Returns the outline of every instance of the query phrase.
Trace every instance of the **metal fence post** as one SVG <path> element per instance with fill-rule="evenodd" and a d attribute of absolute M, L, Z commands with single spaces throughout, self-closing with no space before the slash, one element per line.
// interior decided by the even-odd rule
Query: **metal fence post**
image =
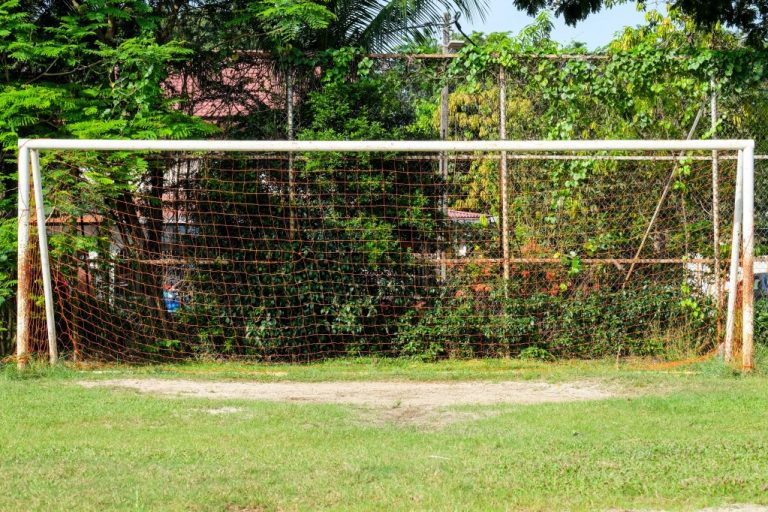
<path fill-rule="evenodd" d="M 719 153 L 715 149 L 712 153 L 712 210 L 714 263 L 715 289 L 715 298 L 717 310 L 717 342 L 719 343 L 721 339 L 722 329 L 721 321 L 722 299 L 721 281 L 720 250 L 720 238 L 719 189 Z M 711 138 L 717 138 L 716 132 L 718 121 L 716 83 L 713 77 L 710 82 L 710 106 Z"/>
<path fill-rule="evenodd" d="M 288 152 L 288 185 L 289 207 L 289 228 L 290 238 L 293 239 L 296 231 L 296 215 L 295 210 L 296 204 L 295 189 L 294 152 Z M 288 67 L 286 74 L 286 110 L 287 134 L 288 140 L 294 140 L 294 104 L 293 77 L 292 68 Z"/>
<path fill-rule="evenodd" d="M 500 185 L 501 207 L 501 235 L 503 266 L 503 274 L 504 280 L 508 281 L 510 277 L 508 207 L 508 167 L 507 152 L 503 150 L 500 154 Z M 502 64 L 499 71 L 500 129 L 500 140 L 507 140 L 506 114 L 506 74 L 504 66 Z M 506 283 L 505 281 L 505 293 L 506 295 Z"/>
<path fill-rule="evenodd" d="M 441 91 L 440 112 L 440 140 L 448 140 L 449 106 L 449 87 L 446 82 Z M 443 180 L 443 190 L 441 202 L 441 206 L 444 222 L 447 222 L 448 212 L 448 157 L 447 152 L 441 152 L 439 164 L 441 176 Z M 443 16 L 442 45 L 442 54 L 447 55 L 449 52 L 451 15 L 446 11 Z M 440 269 L 440 277 L 443 282 L 447 279 L 447 272 L 446 257 L 444 246 L 448 238 L 444 227 L 441 236 L 441 247 L 439 251 Z"/>

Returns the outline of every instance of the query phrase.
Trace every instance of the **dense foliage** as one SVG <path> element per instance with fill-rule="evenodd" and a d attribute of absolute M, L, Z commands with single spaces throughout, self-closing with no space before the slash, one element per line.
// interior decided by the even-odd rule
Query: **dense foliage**
<path fill-rule="evenodd" d="M 435 4 L 424 0 L 400 10 L 397 3 L 336 2 L 329 4 L 306 1 L 266 2 L 73 0 L 64 2 L 1 0 L 0 5 L 0 231 L 0 322 L 1 353 L 10 350 L 15 266 L 15 156 L 18 137 L 189 138 L 210 136 L 220 129 L 180 110 L 166 82 L 169 76 L 193 74 L 222 95 L 237 89 L 237 84 L 215 85 L 217 76 L 246 50 L 265 50 L 280 60 L 295 59 L 298 51 L 338 48 L 347 44 L 362 45 L 370 49 L 379 48 L 414 32 L 436 17 Z M 120 197 L 132 193 L 130 184 L 163 171 L 121 154 L 104 171 L 88 176 L 103 185 L 102 210 L 125 216 L 128 211 L 119 212 Z M 253 138 L 256 125 L 261 138 L 285 137 L 284 125 L 269 124 L 274 130 L 264 130 L 264 118 L 272 116 L 267 107 L 253 113 L 261 119 L 239 122 L 239 133 L 228 126 L 227 135 Z M 55 178 L 59 184 L 82 192 L 94 188 L 80 183 L 76 164 L 68 172 L 60 171 Z M 87 208 L 75 194 L 58 207 L 73 215 Z M 482 15 L 482 4 L 461 1 L 455 7 L 466 15 Z M 139 240 L 136 245 L 146 251 L 157 245 L 157 240 Z M 181 98 L 182 107 L 190 98 Z"/>
<path fill-rule="evenodd" d="M 47 163 L 46 196 L 71 227 L 51 238 L 54 257 L 110 250 L 108 237 L 84 237 L 73 219 L 95 211 L 120 232 L 138 278 L 127 293 L 104 306 L 98 297 L 76 291 L 78 269 L 55 276 L 64 293 L 59 300 L 65 349 L 124 354 L 197 354 L 301 359 L 324 354 L 401 354 L 427 357 L 516 355 L 593 357 L 620 354 L 659 354 L 669 350 L 708 347 L 717 322 L 711 300 L 692 293 L 679 273 L 660 277 L 659 268 L 638 272 L 637 286 L 626 289 L 615 284 L 620 272 L 610 267 L 583 267 L 582 258 L 631 253 L 643 223 L 618 224 L 615 212 L 652 211 L 656 196 L 639 193 L 669 172 L 667 165 L 633 165 L 601 160 L 547 162 L 532 168 L 512 163 L 510 173 L 519 178 L 511 205 L 514 253 L 562 260 L 538 271 L 520 269 L 510 284 L 498 280 L 498 269 L 472 265 L 456 269 L 446 284 L 416 256 L 435 252 L 448 223 L 438 201 L 442 190 L 451 192 L 451 206 L 499 218 L 498 160 L 477 158 L 444 179 L 431 164 L 386 156 L 296 155 L 292 191 L 285 159 L 209 158 L 186 188 L 194 205 L 196 258 L 239 264 L 241 273 L 195 268 L 195 302 L 170 316 L 163 305 L 164 275 L 143 262 L 161 254 L 164 197 L 169 160 L 117 155 L 65 155 Z M 448 84 L 450 137 L 470 140 L 498 138 L 499 68 L 506 70 L 508 138 L 529 139 L 735 137 L 758 135 L 767 112 L 761 86 L 768 72 L 768 54 L 743 47 L 736 36 L 723 30 L 697 34 L 689 20 L 650 13 L 647 26 L 625 31 L 600 59 L 572 58 L 581 48 L 560 46 L 549 38 L 550 20 L 544 16 L 517 36 L 478 34 L 452 62 L 373 61 L 364 51 L 391 46 L 402 22 L 435 21 L 436 5 L 418 1 L 413 13 L 352 2 L 202 3 L 93 0 L 81 3 L 24 3 L 7 0 L 0 4 L 0 65 L 0 139 L 3 149 L 0 242 L 0 306 L 11 303 L 15 265 L 15 147 L 17 137 L 190 138 L 194 137 L 285 138 L 285 106 L 293 100 L 298 139 L 426 139 L 438 137 L 440 89 Z M 208 85 L 222 105 L 241 106 L 247 87 L 222 75 L 258 54 L 265 51 L 271 65 L 259 71 L 295 84 L 294 98 L 288 99 L 281 82 L 266 100 L 255 93 L 257 107 L 210 123 L 197 117 L 192 93 L 173 86 L 181 75 Z M 670 210 L 709 199 L 709 181 L 689 163 L 677 170 Z M 688 254 L 714 255 L 703 234 L 712 229 L 708 217 L 691 214 L 664 227 L 679 234 Z M 499 231 L 485 219 L 462 234 L 478 256 L 499 257 Z M 720 95 L 720 124 L 714 132 L 700 118 L 713 91 Z M 642 328 L 637 318 L 654 318 L 654 333 Z M 723 197 L 731 193 L 728 168 L 724 164 Z M 694 337 L 676 330 L 680 324 L 696 326 Z M 465 13 L 478 11 L 477 5 L 460 4 Z M 662 243 L 653 255 L 669 256 Z M 136 198 L 136 183 L 143 184 L 142 198 Z M 572 56 L 560 59 L 544 58 L 545 54 Z"/>
<path fill-rule="evenodd" d="M 732 0 L 674 0 L 667 3 L 667 9 L 672 12 L 679 12 L 689 17 L 696 25 L 696 29 L 702 31 L 717 31 L 721 25 L 735 27 L 744 33 L 748 42 L 754 46 L 763 48 L 768 34 L 768 4 L 763 0 L 736 1 Z M 622 3 L 626 3 L 626 0 L 512 0 L 515 6 L 533 15 L 545 9 L 551 9 L 556 15 L 561 16 L 569 25 L 574 25 L 605 8 L 610 8 Z M 641 7 L 648 3 L 640 0 L 637 4 Z"/>

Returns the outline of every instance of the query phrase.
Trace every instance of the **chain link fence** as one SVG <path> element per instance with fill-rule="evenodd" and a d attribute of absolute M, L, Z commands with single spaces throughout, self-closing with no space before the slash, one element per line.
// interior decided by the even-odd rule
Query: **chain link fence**
<path fill-rule="evenodd" d="M 483 356 L 516 355 L 529 348 L 532 354 L 586 357 L 629 354 L 663 354 L 677 357 L 714 348 L 722 337 L 723 282 L 727 271 L 736 166 L 734 155 L 673 154 L 570 154 L 400 155 L 386 161 L 342 157 L 329 182 L 318 182 L 309 170 L 318 163 L 273 156 L 272 161 L 189 159 L 187 166 L 227 175 L 214 185 L 196 173 L 182 182 L 167 172 L 179 163 L 160 162 L 160 193 L 147 184 L 128 201 L 139 212 L 158 202 L 163 207 L 142 218 L 155 220 L 155 252 L 136 259 L 119 278 L 87 251 L 59 261 L 70 281 L 60 289 L 73 296 L 58 297 L 62 308 L 81 308 L 61 317 L 87 319 L 89 327 L 61 326 L 69 335 L 67 349 L 118 360 L 134 345 L 133 360 L 201 355 L 297 359 L 356 354 Z M 627 56 L 520 56 L 509 63 L 478 66 L 457 55 L 360 55 L 323 65 L 281 65 L 259 54 L 244 55 L 215 76 L 201 76 L 188 69 L 170 77 L 169 90 L 184 99 L 179 108 L 219 125 L 222 139 L 301 139 L 370 138 L 467 140 L 755 138 L 756 142 L 756 271 L 761 275 L 768 244 L 768 140 L 761 134 L 764 90 L 738 95 L 725 85 L 684 70 L 678 58 L 628 80 L 626 70 L 638 64 Z M 277 244 L 287 260 L 295 241 L 284 235 L 305 227 L 317 261 L 327 257 L 329 243 L 377 252 L 375 227 L 397 230 L 396 249 L 382 249 L 390 270 L 380 271 L 377 261 L 357 262 L 345 278 L 330 277 L 331 268 L 316 266 L 328 285 L 348 284 L 371 293 L 341 306 L 325 296 L 311 313 L 318 323 L 309 325 L 298 310 L 305 299 L 286 291 L 273 302 L 290 313 L 290 326 L 269 316 L 263 303 L 256 321 L 247 308 L 251 287 L 263 298 L 269 285 L 251 283 L 245 272 L 208 280 L 173 263 L 179 252 L 209 261 L 232 261 L 217 253 L 249 241 L 250 234 L 227 238 L 218 229 L 202 247 L 185 242 L 178 226 L 194 212 L 226 230 L 266 230 L 256 211 L 271 193 L 280 196 L 264 215 L 272 227 L 253 239 Z M 127 300 L 133 309 L 155 308 L 159 319 L 149 326 L 148 342 L 109 340 L 104 325 L 119 333 L 120 315 L 107 322 L 92 312 L 113 310 L 116 282 L 160 299 L 154 306 L 144 298 Z M 378 176 L 384 169 L 392 175 L 404 204 L 383 213 L 384 224 L 365 224 L 361 196 L 387 200 L 365 189 L 364 175 Z M 211 297 L 210 290 L 231 288 L 226 303 L 235 308 L 224 321 L 214 299 L 196 303 L 195 336 L 208 338 L 191 345 L 177 322 L 184 292 L 175 285 L 184 280 L 198 284 L 186 297 Z M 413 176 L 439 175 L 425 194 L 420 228 L 390 220 L 414 215 L 420 198 Z M 346 225 L 324 241 L 317 225 L 332 210 Z M 78 205 L 81 237 L 103 211 Z M 79 291 L 81 276 L 99 276 L 100 297 Z M 37 303 L 37 317 L 33 348 L 45 349 L 42 314 Z M 352 207 L 325 196 L 350 189 Z M 110 229 L 136 229 L 122 213 Z M 243 177 L 262 182 L 262 190 L 249 191 Z M 87 348 L 76 346 L 89 332 L 97 341 Z M 621 314 L 603 316 L 600 304 L 609 304 Z M 175 225 L 176 246 L 162 237 Z M 216 322 L 234 323 L 229 336 Z M 237 192 L 239 204 L 226 199 Z M 62 226 L 74 218 L 60 216 Z"/>

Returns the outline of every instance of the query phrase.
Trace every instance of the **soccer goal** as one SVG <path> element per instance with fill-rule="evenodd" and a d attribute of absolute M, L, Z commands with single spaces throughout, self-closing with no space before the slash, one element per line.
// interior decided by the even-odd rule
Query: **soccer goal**
<path fill-rule="evenodd" d="M 57 359 L 145 362 L 204 358 L 276 361 L 308 361 L 337 356 L 490 357 L 612 357 L 651 355 L 682 358 L 721 351 L 729 359 L 740 353 L 744 369 L 753 367 L 753 323 L 754 143 L 744 140 L 437 141 L 159 141 L 19 140 L 18 289 L 17 355 L 20 366 L 38 352 Z"/>

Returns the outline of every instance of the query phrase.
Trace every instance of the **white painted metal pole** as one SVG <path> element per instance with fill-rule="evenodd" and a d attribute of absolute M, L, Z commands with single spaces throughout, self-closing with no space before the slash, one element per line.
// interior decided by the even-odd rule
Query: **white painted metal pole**
<path fill-rule="evenodd" d="M 30 267 L 31 257 L 29 246 L 30 197 L 29 164 L 29 150 L 20 142 L 18 157 L 18 223 L 17 246 L 17 312 L 16 353 L 18 369 L 23 369 L 27 363 L 29 348 L 29 333 L 30 321 L 29 310 L 30 300 L 29 296 L 31 281 L 31 271 Z"/>
<path fill-rule="evenodd" d="M 84 139 L 29 139 L 19 141 L 30 149 L 64 149 L 104 151 L 201 151 L 224 152 L 390 152 L 472 152 L 476 151 L 495 152 L 505 151 L 509 152 L 596 151 L 682 151 L 686 150 L 701 151 L 738 151 L 754 143 L 750 140 L 710 139 L 704 140 L 598 140 L 470 141 L 261 141 L 165 140 L 106 140 Z"/>
<path fill-rule="evenodd" d="M 743 180 L 743 151 L 738 151 L 736 184 L 734 198 L 734 211 L 732 231 L 728 289 L 728 295 L 726 329 L 724 347 L 724 354 L 725 360 L 729 362 L 733 360 L 733 344 L 735 332 L 735 319 L 737 292 L 738 288 L 739 256 L 741 233 L 742 212 L 743 208 L 742 198 Z"/>
<path fill-rule="evenodd" d="M 748 145 L 743 152 L 743 208 L 742 249 L 743 282 L 742 293 L 742 367 L 744 371 L 752 371 L 754 364 L 753 338 L 754 272 L 753 262 L 754 256 L 754 145 Z"/>
<path fill-rule="evenodd" d="M 46 322 L 49 350 L 49 361 L 52 365 L 57 363 L 58 359 L 57 341 L 55 323 L 53 293 L 50 266 L 45 212 L 42 188 L 42 182 L 39 157 L 39 150 L 33 150 L 30 152 L 32 167 L 33 184 L 40 253 L 41 269 L 44 292 Z"/>

